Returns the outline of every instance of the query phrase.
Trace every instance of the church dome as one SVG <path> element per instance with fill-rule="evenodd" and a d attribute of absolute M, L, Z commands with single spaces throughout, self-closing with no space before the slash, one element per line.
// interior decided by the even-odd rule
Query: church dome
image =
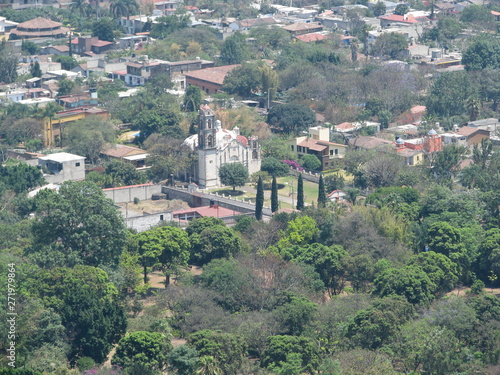
<path fill-rule="evenodd" d="M 399 145 L 404 145 L 404 143 L 405 143 L 403 139 L 399 138 L 396 140 L 396 144 Z"/>
<path fill-rule="evenodd" d="M 438 133 L 433 129 L 431 129 L 428 133 L 428 135 L 435 135 Z"/>

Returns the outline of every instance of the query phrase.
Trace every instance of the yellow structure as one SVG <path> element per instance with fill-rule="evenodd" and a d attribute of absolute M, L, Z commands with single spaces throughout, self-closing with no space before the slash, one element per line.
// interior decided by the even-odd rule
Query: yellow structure
<path fill-rule="evenodd" d="M 79 108 L 58 112 L 54 118 L 44 118 L 43 123 L 43 143 L 45 148 L 51 148 L 57 145 L 61 141 L 63 124 L 81 120 L 89 116 L 93 115 L 101 117 L 103 120 L 107 120 L 109 116 L 108 111 L 98 108 Z"/>

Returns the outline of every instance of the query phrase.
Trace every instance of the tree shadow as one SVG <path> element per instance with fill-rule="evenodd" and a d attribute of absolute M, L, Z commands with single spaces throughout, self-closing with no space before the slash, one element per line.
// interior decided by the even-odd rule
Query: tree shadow
<path fill-rule="evenodd" d="M 219 190 L 216 192 L 220 195 L 224 194 L 226 196 L 232 196 L 230 197 L 240 196 L 245 194 L 245 192 L 241 190 L 234 190 L 234 191 L 231 189 L 225 189 L 223 190 Z"/>

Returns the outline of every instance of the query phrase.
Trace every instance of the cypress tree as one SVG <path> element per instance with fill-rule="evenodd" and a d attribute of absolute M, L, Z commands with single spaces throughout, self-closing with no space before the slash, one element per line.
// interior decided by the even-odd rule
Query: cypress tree
<path fill-rule="evenodd" d="M 326 207 L 327 198 L 326 195 L 324 183 L 323 179 L 323 175 L 320 175 L 318 193 L 318 208 L 322 208 Z"/>
<path fill-rule="evenodd" d="M 303 181 L 302 174 L 299 174 L 297 190 L 297 204 L 296 208 L 301 211 L 304 207 L 304 198 Z"/>
<path fill-rule="evenodd" d="M 274 175 L 272 180 L 271 199 L 271 210 L 272 212 L 276 212 L 279 208 L 278 193 L 276 177 Z"/>
<path fill-rule="evenodd" d="M 264 191 L 262 179 L 259 175 L 257 186 L 256 202 L 255 209 L 255 215 L 257 220 L 261 220 L 262 218 L 262 213 L 264 202 Z"/>

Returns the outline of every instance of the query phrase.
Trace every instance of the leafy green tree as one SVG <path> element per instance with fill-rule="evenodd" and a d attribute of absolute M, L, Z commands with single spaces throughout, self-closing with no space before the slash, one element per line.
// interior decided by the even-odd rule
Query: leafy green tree
<path fill-rule="evenodd" d="M 199 108 L 202 102 L 202 97 L 203 93 L 199 87 L 192 85 L 190 85 L 187 89 L 185 94 L 184 101 L 184 110 L 188 112 L 196 112 Z"/>
<path fill-rule="evenodd" d="M 412 318 L 414 311 L 412 305 L 403 298 L 391 297 L 387 297 L 375 301 L 370 307 L 360 310 L 352 317 L 348 323 L 346 331 L 346 336 L 355 344 L 367 349 L 373 350 L 379 348 L 385 344 L 390 343 L 391 339 L 398 331 L 400 326 Z"/>
<path fill-rule="evenodd" d="M 222 65 L 226 65 L 241 64 L 246 57 L 246 53 L 245 42 L 243 35 L 238 33 L 225 39 L 221 49 L 220 57 L 220 61 Z"/>
<path fill-rule="evenodd" d="M 389 127 L 389 123 L 392 121 L 394 116 L 393 115 L 390 111 L 386 110 L 382 110 L 377 113 L 378 120 L 380 123 L 382 128 L 384 129 Z"/>
<path fill-rule="evenodd" d="M 307 130 L 308 128 L 316 123 L 316 117 L 313 111 L 305 105 L 299 104 L 279 104 L 272 107 L 267 116 L 267 122 L 272 126 L 280 129 L 285 133 L 291 133 L 296 134 L 303 130 Z"/>
<path fill-rule="evenodd" d="M 222 183 L 222 184 L 232 186 L 234 192 L 236 186 L 244 186 L 247 181 L 249 176 L 248 173 L 248 169 L 241 163 L 229 163 L 224 165 L 219 168 L 219 177 Z"/>
<path fill-rule="evenodd" d="M 259 175 L 257 186 L 256 202 L 255 207 L 255 215 L 257 220 L 262 220 L 262 213 L 264 202 L 264 191 L 262 179 Z"/>
<path fill-rule="evenodd" d="M 216 360 L 213 356 L 204 355 L 198 359 L 196 371 L 193 373 L 196 375 L 222 375 L 223 371 Z"/>
<path fill-rule="evenodd" d="M 436 289 L 436 285 L 431 280 L 427 274 L 419 267 L 415 266 L 407 266 L 400 269 L 390 268 L 378 275 L 374 282 L 374 287 L 373 294 L 378 295 L 382 297 L 387 296 L 397 295 L 405 297 L 412 304 L 428 305 L 434 298 L 433 293 Z"/>
<path fill-rule="evenodd" d="M 61 63 L 61 68 L 64 70 L 71 70 L 77 66 L 78 62 L 75 58 L 71 56 L 59 55 L 54 55 L 53 57 L 53 61 Z"/>
<path fill-rule="evenodd" d="M 126 229 L 122 218 L 111 200 L 107 199 L 101 189 L 94 184 L 86 182 L 73 182 L 69 181 L 62 184 L 58 192 L 44 190 L 37 194 L 35 201 L 37 215 L 32 224 L 33 244 L 29 251 L 32 257 L 40 264 L 50 268 L 56 265 L 72 265 L 81 263 L 94 266 L 105 265 L 116 265 L 126 242 Z"/>
<path fill-rule="evenodd" d="M 487 231 L 484 239 L 479 247 L 478 266 L 479 271 L 478 275 L 482 280 L 490 282 L 495 285 L 498 285 L 500 272 L 500 230 L 496 228 Z"/>
<path fill-rule="evenodd" d="M 297 186 L 297 207 L 296 205 L 297 210 L 303 210 L 305 206 L 304 203 L 304 194 L 303 181 L 302 174 L 299 174 Z"/>
<path fill-rule="evenodd" d="M 244 63 L 244 64 L 231 70 L 225 77 L 223 85 L 223 89 L 230 94 L 234 94 L 243 98 L 247 98 L 257 91 L 260 83 L 261 75 L 256 64 L 250 63 Z"/>
<path fill-rule="evenodd" d="M 319 208 L 326 207 L 327 199 L 325 188 L 324 184 L 323 175 L 320 175 L 318 191 L 318 206 Z"/>
<path fill-rule="evenodd" d="M 68 359 L 72 362 L 81 357 L 86 356 L 91 358 L 98 363 L 102 363 L 107 357 L 113 346 L 126 331 L 126 320 L 124 308 L 117 298 L 117 290 L 109 280 L 106 272 L 101 269 L 87 266 L 76 266 L 72 268 L 54 268 L 50 270 L 40 270 L 31 276 L 29 282 L 31 295 L 40 297 L 47 308 L 51 308 L 58 312 L 66 329 L 66 336 L 71 339 Z"/>
<path fill-rule="evenodd" d="M 403 4 L 398 4 L 395 9 L 394 12 L 394 14 L 402 16 L 409 12 L 410 10 L 408 6 L 409 5 Z"/>
<path fill-rule="evenodd" d="M 373 13 L 375 17 L 378 17 L 384 15 L 386 12 L 386 6 L 383 2 L 379 1 L 374 5 L 373 9 Z"/>
<path fill-rule="evenodd" d="M 349 255 L 341 246 L 335 245 L 328 247 L 318 243 L 314 243 L 306 246 L 295 246 L 280 251 L 285 257 L 293 260 L 299 262 L 312 265 L 327 289 L 329 295 L 335 295 L 339 294 L 343 291 L 347 278 L 347 263 Z"/>
<path fill-rule="evenodd" d="M 279 208 L 278 191 L 276 178 L 274 175 L 272 180 L 271 195 L 271 210 L 272 212 L 276 212 Z"/>
<path fill-rule="evenodd" d="M 198 364 L 198 352 L 194 349 L 186 345 L 182 345 L 172 350 L 167 356 L 167 360 L 169 364 L 169 368 L 175 371 L 179 375 L 190 375 L 194 374 Z"/>
<path fill-rule="evenodd" d="M 6 41 L 4 38 L 0 44 L 0 82 L 6 83 L 6 84 L 14 82 L 17 78 L 17 68 L 19 60 L 17 55 L 14 51 L 11 46 L 7 45 Z"/>
<path fill-rule="evenodd" d="M 314 374 L 320 363 L 320 355 L 317 347 L 311 339 L 306 337 L 288 336 L 282 335 L 280 336 L 272 336 L 268 337 L 268 344 L 261 357 L 261 366 L 272 371 L 279 371 L 283 364 L 287 362 L 287 358 L 291 354 L 299 354 L 301 359 L 301 373 Z"/>
<path fill-rule="evenodd" d="M 75 82 L 64 75 L 63 74 L 63 78 L 59 81 L 58 86 L 58 96 L 62 96 L 69 95 L 72 91 L 75 86 Z"/>
<path fill-rule="evenodd" d="M 400 34 L 396 33 L 385 33 L 378 37 L 375 42 L 372 50 L 374 55 L 382 57 L 382 56 L 386 56 L 392 59 L 397 59 L 408 47 L 408 42 L 404 36 Z"/>
<path fill-rule="evenodd" d="M 309 154 L 302 156 L 300 160 L 301 165 L 306 169 L 315 171 L 316 170 L 321 170 L 322 164 L 320 160 L 317 156 Z"/>
<path fill-rule="evenodd" d="M 166 367 L 167 359 L 167 355 L 172 349 L 172 344 L 168 341 L 163 333 L 156 332 L 136 331 L 128 334 L 119 341 L 117 348 L 112 360 L 112 364 L 120 367 L 127 368 L 133 365 L 138 365 L 150 370 L 162 370 Z"/>
<path fill-rule="evenodd" d="M 113 160 L 107 164 L 105 170 L 106 175 L 111 177 L 111 186 L 105 186 L 107 187 L 126 186 L 140 184 L 145 182 L 144 175 L 139 173 L 133 164 L 124 161 L 118 160 Z"/>
<path fill-rule="evenodd" d="M 246 353 L 246 345 L 242 337 L 232 334 L 209 330 L 203 330 L 194 333 L 188 336 L 187 341 L 188 345 L 196 349 L 200 356 L 212 356 L 220 367 L 223 373 L 229 375 L 236 374 L 240 367 L 243 359 Z"/>
<path fill-rule="evenodd" d="M 195 234 L 199 235 L 206 229 L 215 226 L 225 226 L 224 222 L 221 219 L 213 217 L 205 217 L 199 218 L 191 221 L 186 229 L 186 233 L 190 236 Z"/>
<path fill-rule="evenodd" d="M 230 258 L 239 252 L 241 248 L 241 240 L 232 230 L 223 226 L 216 225 L 205 229 L 200 234 L 194 234 L 190 236 L 191 248 L 191 258 L 196 264 L 203 265 L 209 262 L 213 259 L 222 258 Z"/>
<path fill-rule="evenodd" d="M 268 157 L 264 158 L 261 164 L 261 171 L 264 171 L 275 177 L 283 177 L 289 174 L 289 166 L 276 158 L 271 156 L 272 157 Z"/>
<path fill-rule="evenodd" d="M 492 69 L 496 69 L 500 68 L 500 41 L 494 37 L 490 37 L 487 35 L 482 35 L 474 40 L 464 52 L 462 58 L 462 62 L 465 66 L 467 70 L 480 70 L 488 68 Z"/>
<path fill-rule="evenodd" d="M 87 158 L 94 164 L 98 161 L 101 152 L 107 144 L 115 142 L 116 133 L 113 125 L 109 122 L 97 117 L 89 117 L 85 119 L 77 121 L 67 126 L 66 131 L 67 136 L 64 144 L 68 147 L 69 151 Z"/>
<path fill-rule="evenodd" d="M 374 280 L 375 276 L 375 267 L 373 263 L 373 259 L 367 254 L 360 254 L 355 256 L 354 256 L 347 259 L 347 270 L 348 274 L 347 277 L 351 284 L 355 292 L 367 292 L 369 288 L 369 284 Z"/>
<path fill-rule="evenodd" d="M 426 102 L 427 113 L 442 117 L 447 117 L 461 115 L 466 112 L 466 100 L 470 97 L 474 95 L 477 89 L 474 82 L 466 72 L 445 72 L 436 79 L 430 89 Z"/>
<path fill-rule="evenodd" d="M 311 243 L 315 237 L 319 234 L 319 229 L 318 229 L 316 221 L 312 218 L 308 216 L 300 216 L 302 217 L 297 217 L 289 222 L 286 230 L 280 233 L 281 238 L 278 244 L 278 248 L 285 249 L 295 245 L 305 245 Z"/>
<path fill-rule="evenodd" d="M 289 139 L 284 137 L 272 136 L 262 141 L 262 154 L 264 158 L 272 157 L 278 160 L 292 160 L 296 157 L 295 153 L 291 149 L 289 143 Z"/>
<path fill-rule="evenodd" d="M 461 14 L 460 21 L 468 23 L 472 23 L 487 24 L 494 21 L 494 18 L 489 9 L 480 5 L 474 4 L 466 8 L 465 8 Z"/>
<path fill-rule="evenodd" d="M 435 251 L 430 251 L 421 253 L 412 257 L 409 262 L 409 266 L 418 266 L 428 275 L 430 279 L 436 286 L 436 293 L 442 294 L 452 290 L 458 283 L 460 274 L 458 265 L 451 261 L 446 255 L 434 252 Z"/>
<path fill-rule="evenodd" d="M 12 165 L 0 166 L 0 192 L 3 188 L 12 190 L 16 193 L 26 192 L 38 186 L 44 185 L 45 181 L 42 176 L 42 174 L 37 168 L 24 163 L 20 163 Z"/>
<path fill-rule="evenodd" d="M 284 334 L 289 335 L 298 336 L 302 335 L 304 331 L 315 315 L 318 305 L 305 297 L 299 297 L 291 296 L 288 301 L 274 310 L 273 312 L 282 327 Z"/>
<path fill-rule="evenodd" d="M 97 36 L 101 40 L 105 41 L 114 42 L 115 38 L 114 33 L 114 21 L 110 18 L 100 18 L 93 23 L 92 28 L 92 36 Z"/>
<path fill-rule="evenodd" d="M 89 17 L 92 11 L 90 6 L 88 2 L 85 0 L 75 0 L 69 4 L 69 8 L 72 13 L 76 13 L 82 18 L 84 18 Z"/>
<path fill-rule="evenodd" d="M 443 147 L 442 151 L 437 154 L 434 159 L 431 171 L 432 175 L 436 178 L 437 182 L 448 187 L 451 183 L 453 177 L 457 174 L 460 163 L 465 157 L 467 150 L 464 146 L 449 145 L 444 147 Z"/>
<path fill-rule="evenodd" d="M 447 39 L 456 39 L 459 35 L 463 29 L 462 25 L 459 21 L 454 18 L 450 17 L 439 18 L 438 25 L 439 31 L 442 36 Z"/>
<path fill-rule="evenodd" d="M 179 267 L 187 266 L 189 258 L 189 251 L 190 245 L 187 233 L 179 228 L 168 226 L 164 226 L 142 232 L 136 235 L 136 239 L 138 246 L 140 256 L 140 260 L 144 273 L 144 282 L 147 283 L 147 268 L 160 263 L 162 270 L 166 275 L 165 288 L 170 284 L 170 278 L 171 274 L 177 271 Z"/>
<path fill-rule="evenodd" d="M 188 14 L 176 14 L 174 15 L 161 17 L 157 18 L 155 23 L 152 26 L 151 33 L 151 37 L 159 39 L 163 39 L 170 35 L 174 33 L 178 33 L 190 26 L 190 20 Z"/>
<path fill-rule="evenodd" d="M 34 77 L 41 77 L 42 75 L 42 73 L 39 62 L 37 61 L 31 66 L 30 70 L 30 74 Z"/>

